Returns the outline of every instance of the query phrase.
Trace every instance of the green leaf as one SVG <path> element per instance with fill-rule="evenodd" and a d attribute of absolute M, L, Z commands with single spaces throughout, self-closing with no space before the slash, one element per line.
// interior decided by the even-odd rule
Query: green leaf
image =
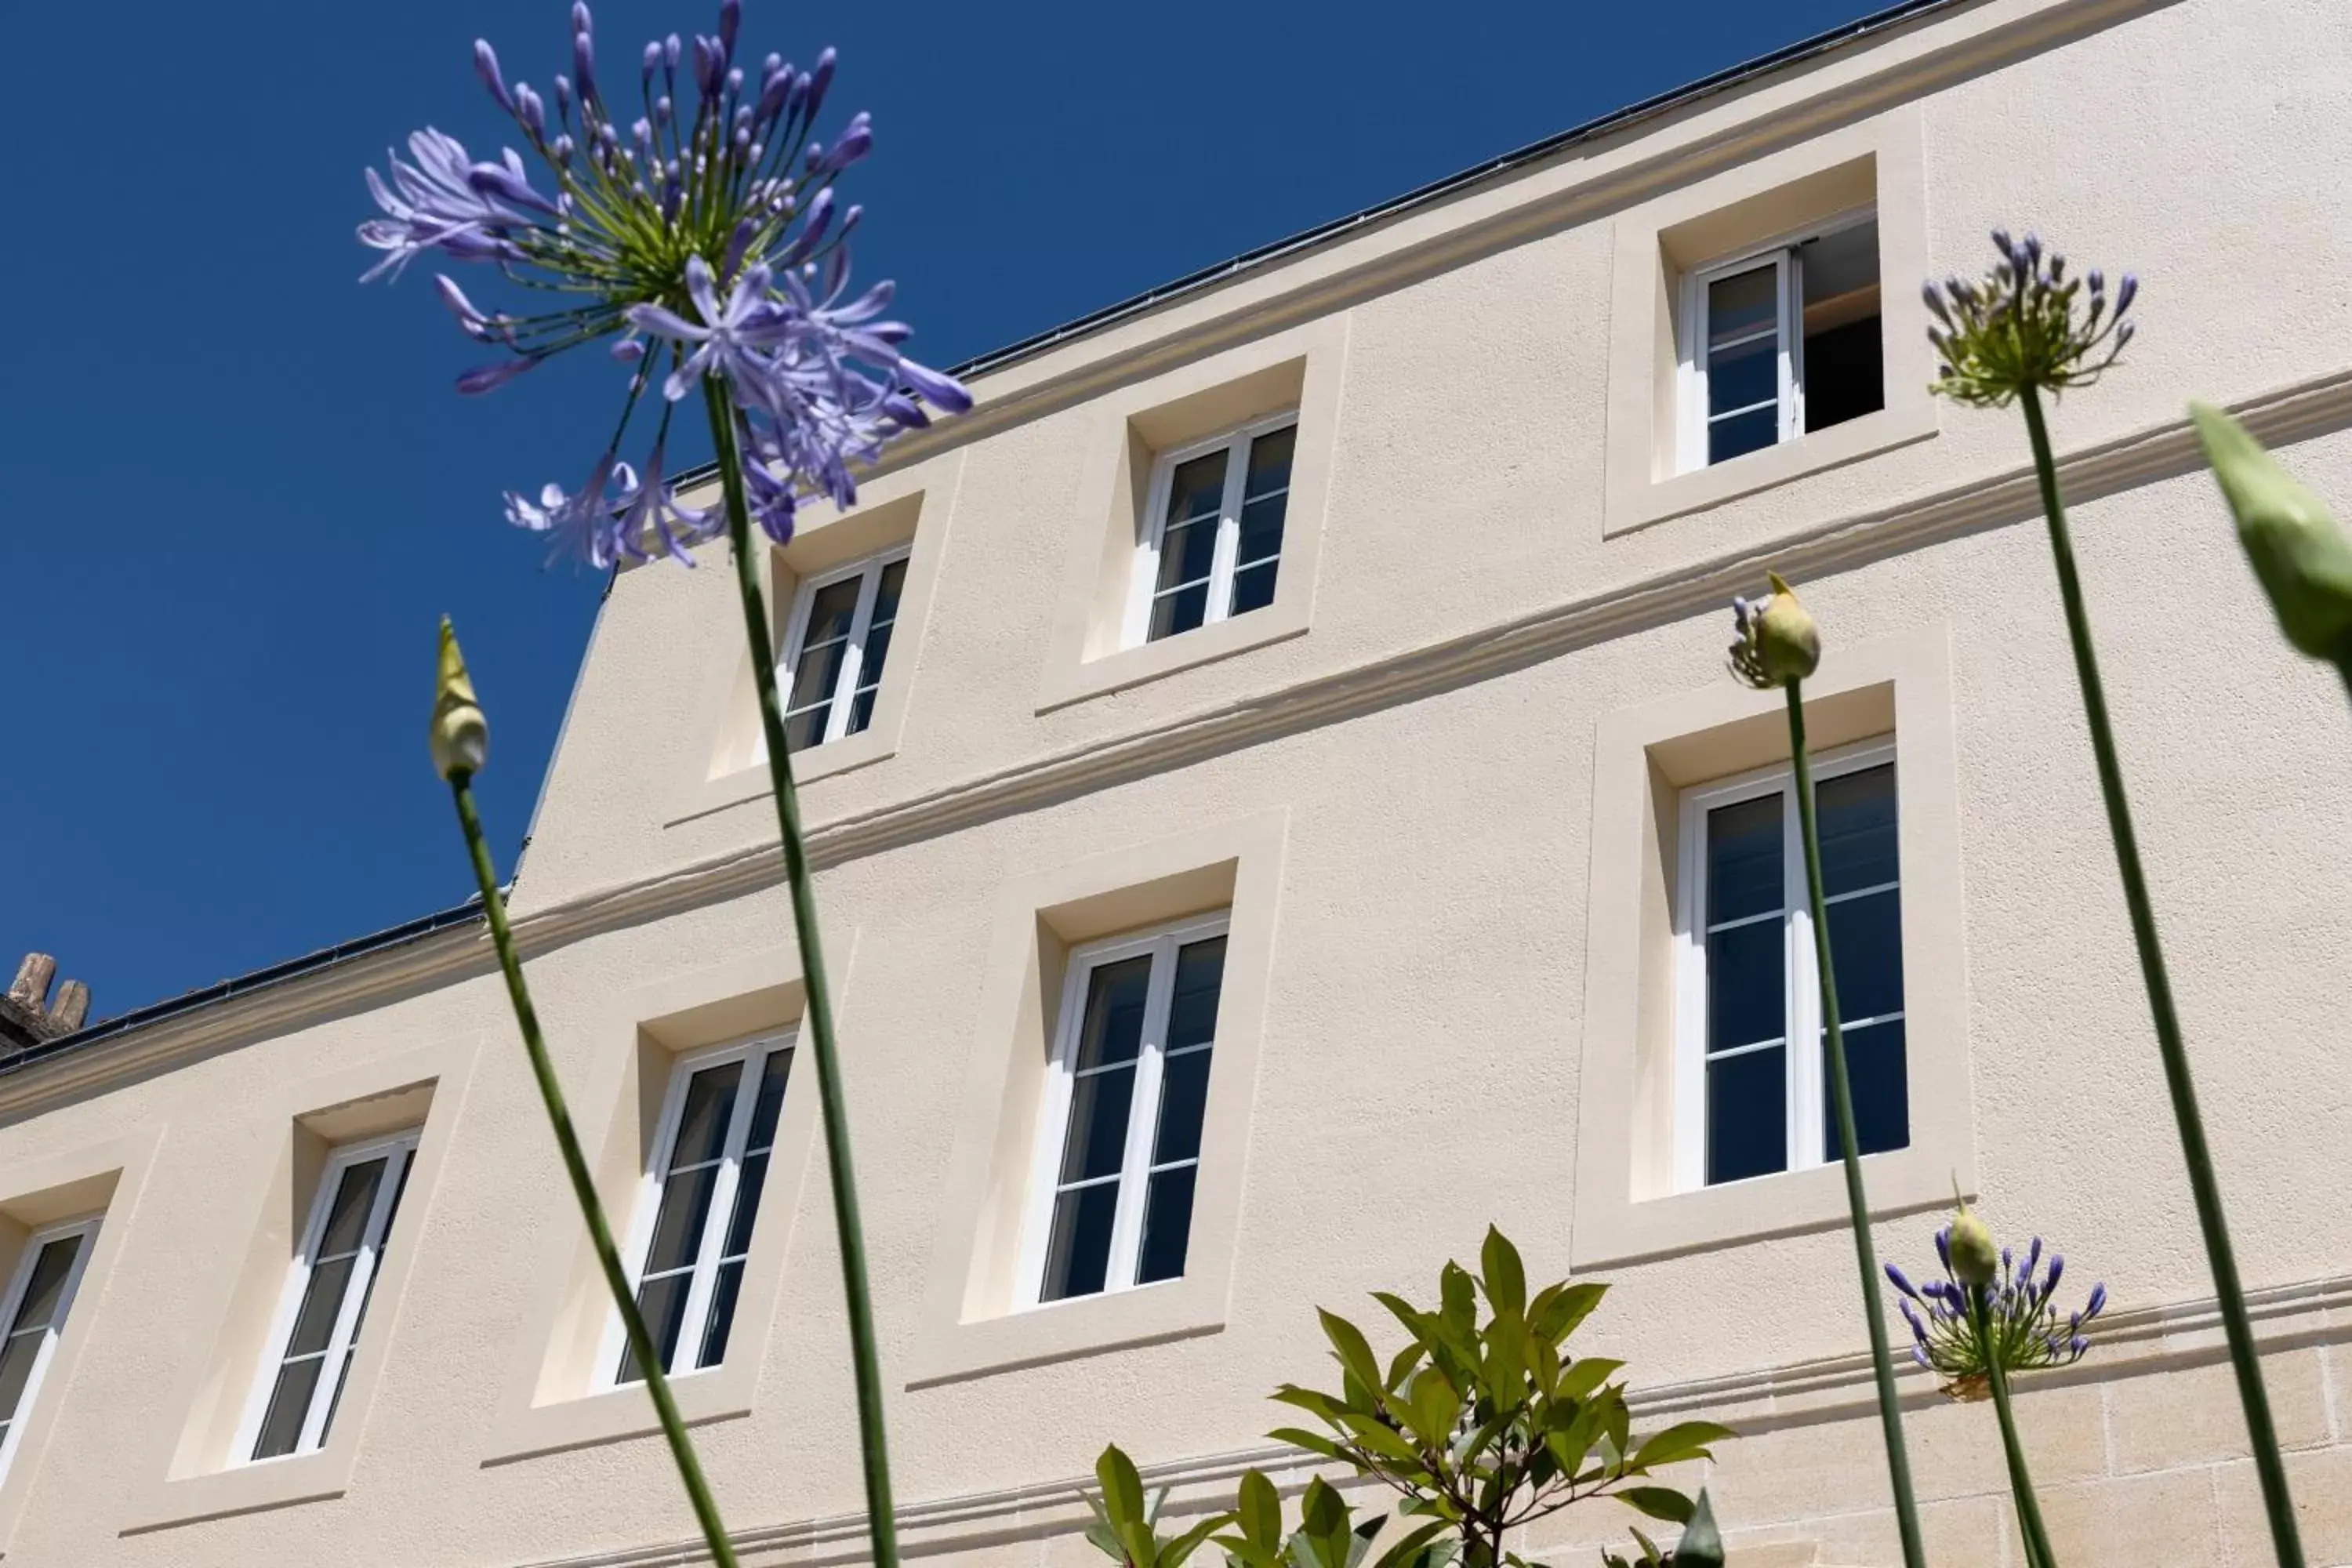
<path fill-rule="evenodd" d="M 1712 1458 L 1708 1445 L 1738 1436 L 1731 1428 L 1706 1421 L 1693 1421 L 1674 1425 L 1645 1440 L 1633 1458 L 1631 1468 L 1644 1470 L 1697 1458 Z"/>
<path fill-rule="evenodd" d="M 1517 1408 L 1526 1398 L 1524 1345 L 1524 1329 L 1516 1317 L 1498 1316 L 1482 1336 L 1485 1351 L 1480 1367 L 1489 1393 L 1498 1408 Z"/>
<path fill-rule="evenodd" d="M 1549 1289 L 1528 1314 L 1532 1328 L 1554 1344 L 1562 1343 L 1599 1304 L 1609 1288 L 1603 1283 L 1561 1283 L 1555 1297 Z"/>
<path fill-rule="evenodd" d="M 1428 1352 L 1427 1345 L 1417 1341 L 1403 1346 L 1391 1360 L 1389 1365 L 1385 1389 L 1391 1392 L 1399 1388 L 1415 1367 Z"/>
<path fill-rule="evenodd" d="M 1245 1472 L 1239 1484 L 1235 1515 L 1244 1538 L 1254 1545 L 1270 1551 L 1278 1550 L 1282 1537 L 1282 1512 L 1278 1492 L 1273 1482 L 1255 1468 Z"/>
<path fill-rule="evenodd" d="M 1458 1264 L 1449 1261 L 1441 1272 L 1441 1319 L 1458 1336 L 1466 1340 L 1475 1329 L 1475 1293 L 1473 1279 Z"/>
<path fill-rule="evenodd" d="M 1350 1538 L 1345 1544 L 1345 1568 L 1357 1568 L 1369 1549 L 1371 1539 L 1381 1529 L 1384 1521 L 1380 1515 L 1374 1514 L 1353 1525 Z"/>
<path fill-rule="evenodd" d="M 1426 1338 L 1423 1321 L 1429 1316 L 1396 1293 L 1386 1291 L 1373 1291 L 1372 1298 L 1391 1312 L 1407 1331 L 1417 1340 Z"/>
<path fill-rule="evenodd" d="M 1423 1552 L 1432 1540 L 1448 1531 L 1448 1522 L 1440 1518 L 1414 1527 L 1386 1549 L 1372 1568 L 1427 1568 L 1422 1560 Z"/>
<path fill-rule="evenodd" d="M 1629 1527 L 1629 1531 L 1643 1549 L 1645 1563 L 1655 1565 L 1661 1562 L 1661 1553 L 1654 1542 L 1637 1528 Z"/>
<path fill-rule="evenodd" d="M 1132 1526 L 1148 1524 L 1143 1489 L 1139 1471 L 1129 1458 L 1114 1444 L 1106 1447 L 1097 1461 L 1096 1471 L 1111 1524 L 1123 1537 Z"/>
<path fill-rule="evenodd" d="M 1292 1427 L 1272 1430 L 1267 1436 L 1272 1439 L 1284 1442 L 1326 1458 L 1345 1461 L 1349 1458 L 1333 1439 L 1324 1436 Z"/>
<path fill-rule="evenodd" d="M 1644 1486 L 1623 1489 L 1612 1494 L 1620 1500 L 1651 1517 L 1677 1524 L 1688 1522 L 1695 1506 L 1688 1497 L 1669 1488 Z"/>
<path fill-rule="evenodd" d="M 1356 1326 L 1328 1310 L 1318 1308 L 1318 1317 L 1344 1370 L 1368 1390 L 1381 1388 L 1379 1366 L 1363 1334 Z"/>
<path fill-rule="evenodd" d="M 1572 1363 L 1563 1373 L 1552 1390 L 1556 1400 L 1581 1401 L 1591 1396 L 1611 1376 L 1622 1368 L 1623 1362 L 1601 1357 L 1589 1357 Z"/>
<path fill-rule="evenodd" d="M 1676 1546 L 1675 1557 L 1676 1568 L 1723 1568 L 1726 1559 L 1724 1547 L 1713 1514 L 1706 1490 L 1703 1486 L 1698 1495 L 1693 1513 Z"/>
<path fill-rule="evenodd" d="M 1517 1249 L 1495 1227 L 1490 1226 L 1482 1248 L 1483 1281 L 1489 1304 L 1498 1316 L 1524 1318 L 1526 1303 L 1525 1271 Z"/>
<path fill-rule="evenodd" d="M 1212 1534 L 1233 1521 L 1234 1515 L 1222 1512 L 1203 1520 L 1159 1549 L 1158 1568 L 1179 1568 Z"/>
<path fill-rule="evenodd" d="M 1302 1502 L 1302 1525 L 1297 1538 L 1303 1541 L 1319 1568 L 1349 1568 L 1349 1547 L 1353 1542 L 1350 1509 L 1339 1493 L 1318 1478 L 1310 1480 Z"/>
<path fill-rule="evenodd" d="M 1339 1414 L 1346 1407 L 1340 1401 L 1320 1392 L 1286 1384 L 1270 1396 L 1273 1400 L 1297 1406 L 1334 1425 L 1338 1424 Z"/>
<path fill-rule="evenodd" d="M 1404 1438 L 1376 1417 L 1349 1412 L 1347 1423 L 1351 1436 L 1358 1446 L 1376 1456 L 1420 1469 L 1423 1468 L 1419 1451 Z"/>
<path fill-rule="evenodd" d="M 1406 1402 L 1420 1437 L 1426 1445 L 1442 1447 L 1449 1443 L 1461 1415 L 1464 1402 L 1447 1379 L 1432 1368 L 1413 1378 Z"/>

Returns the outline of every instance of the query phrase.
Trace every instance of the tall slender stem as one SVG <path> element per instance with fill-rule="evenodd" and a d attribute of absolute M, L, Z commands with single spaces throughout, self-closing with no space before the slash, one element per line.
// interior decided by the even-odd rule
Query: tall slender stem
<path fill-rule="evenodd" d="M 704 381 L 706 406 L 724 492 L 728 530 L 755 685 L 803 975 L 806 1025 L 814 1048 L 852 1350 L 870 1533 L 876 1568 L 897 1568 L 898 1557 L 886 1438 L 884 1405 L 865 1247 L 826 968 L 776 679 L 769 617 L 753 549 L 732 412 L 722 383 Z"/>
<path fill-rule="evenodd" d="M 2020 395 L 2032 446 L 2064 612 L 2106 812 L 2174 1114 L 2280 1568 L 2304 1568 L 2305 1558 L 2252 1329 L 2136 839 L 2043 415 L 2036 389 L 2029 384 Z"/>
<path fill-rule="evenodd" d="M 1826 1040 L 1826 1071 L 1839 1137 L 1896 1520 L 1906 1568 L 1924 1568 L 1925 1557 L 1896 1394 L 1893 1364 L 1880 1300 L 1880 1279 L 1861 1166 L 1826 916 L 1811 766 L 1805 736 L 1801 682 L 1791 679 L 1786 686 L 1792 762 L 1805 864 L 1812 933 Z"/>
<path fill-rule="evenodd" d="M 511 1003 L 543 1104 L 606 1284 L 621 1319 L 629 1349 L 638 1367 L 713 1561 L 722 1568 L 737 1568 L 738 1562 L 689 1436 L 673 1398 L 660 1356 L 642 1316 L 621 1260 L 551 1063 L 517 955 L 494 868 L 470 792 L 470 776 L 460 771 L 450 777 L 454 799 Z"/>
<path fill-rule="evenodd" d="M 2019 1510 L 2021 1534 L 2030 1568 L 2056 1568 L 2056 1561 L 2046 1533 L 2013 1418 L 2006 1370 L 1989 1331 L 1986 1288 L 1980 1285 L 1969 1286 L 1969 1305 L 1972 1325 L 1984 1356 L 2013 1497 Z"/>

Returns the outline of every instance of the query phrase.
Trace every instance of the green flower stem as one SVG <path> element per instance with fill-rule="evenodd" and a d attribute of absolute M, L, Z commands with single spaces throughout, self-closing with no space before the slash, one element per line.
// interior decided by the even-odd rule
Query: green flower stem
<path fill-rule="evenodd" d="M 1803 846 L 1813 940 L 1826 1034 L 1827 1074 L 1839 1135 L 1895 1513 L 1906 1568 L 1923 1568 L 1926 1561 L 1896 1394 L 1894 1369 L 1880 1300 L 1880 1269 L 1874 1253 L 1835 988 L 1815 816 L 1814 792 L 1805 735 L 1801 682 L 1791 679 L 1786 686 L 1792 762 Z"/>
<path fill-rule="evenodd" d="M 1989 1330 L 1986 1287 L 1971 1286 L 1969 1290 L 1969 1310 L 1979 1345 L 1984 1349 L 1990 1385 L 2020 1521 L 2029 1568 L 2057 1568 L 2014 1422 L 2006 1372 L 2000 1348 L 1993 1344 Z"/>
<path fill-rule="evenodd" d="M 728 531 L 750 651 L 803 974 L 807 1029 L 813 1045 L 843 1275 L 859 1417 L 863 1468 L 875 1568 L 896 1568 L 898 1561 L 880 1376 L 866 1261 L 826 969 L 778 689 L 769 618 L 753 548 L 731 409 L 722 383 L 704 380 L 706 405 L 725 498 Z"/>
<path fill-rule="evenodd" d="M 2305 1561 L 2245 1302 L 2133 827 L 2042 410 L 2035 388 L 2028 384 L 2021 393 L 2074 656 L 2106 812 L 2178 1130 L 2280 1568 L 2304 1568 Z"/>
<path fill-rule="evenodd" d="M 724 1568 L 737 1568 L 738 1562 L 624 1268 L 549 1056 L 520 963 L 495 873 L 470 791 L 470 775 L 459 771 L 449 781 L 494 942 L 530 1062 L 567 1173 L 635 1363 L 645 1373 L 646 1386 L 714 1563 Z"/>

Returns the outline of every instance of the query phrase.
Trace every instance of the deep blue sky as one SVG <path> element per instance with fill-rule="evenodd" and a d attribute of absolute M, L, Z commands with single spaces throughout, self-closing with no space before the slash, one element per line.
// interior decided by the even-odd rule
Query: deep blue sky
<path fill-rule="evenodd" d="M 471 885 L 424 742 L 436 616 L 456 616 L 495 727 L 494 760 L 479 788 L 503 870 L 523 833 L 602 585 L 594 575 L 557 567 L 499 520 L 499 490 L 577 480 L 616 411 L 617 383 L 601 354 L 532 376 L 486 400 L 459 400 L 449 379 L 474 358 L 434 300 L 427 267 L 394 288 L 358 288 L 363 167 L 417 124 L 435 122 L 485 155 L 500 129 L 470 69 L 470 40 L 486 33 L 514 78 L 545 88 L 567 53 L 566 0 L 207 6 L 136 0 L 99 9 L 26 5 L 11 12 L 15 110 L 0 294 L 9 304 L 0 399 L 0 675 L 9 752 L 0 769 L 0 963 L 39 947 L 95 989 L 95 1016 L 115 1013 L 456 903 Z M 1648 5 L 1528 5 L 1456 10 L 1389 0 L 1194 0 L 1180 7 L 1084 4 L 798 5 L 749 0 L 746 52 L 841 50 L 834 117 L 871 109 L 878 141 L 852 193 L 867 205 L 860 272 L 897 278 L 920 357 L 948 364 L 1874 9 L 1871 0 L 1671 0 Z M 656 31 L 709 29 L 713 5 L 606 0 L 596 11 L 610 76 Z"/>

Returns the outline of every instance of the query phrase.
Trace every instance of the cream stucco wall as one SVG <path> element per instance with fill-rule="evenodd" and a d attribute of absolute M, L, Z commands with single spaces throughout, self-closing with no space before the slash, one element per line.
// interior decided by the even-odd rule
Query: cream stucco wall
<path fill-rule="evenodd" d="M 1937 270 L 1976 268 L 1994 222 L 2031 223 L 2085 261 L 2145 277 L 2132 364 L 2055 420 L 2152 882 L 2317 1565 L 2352 1563 L 2352 1228 L 2339 1151 L 2352 1143 L 2342 956 L 2352 944 L 2344 694 L 2332 675 L 2291 658 L 2273 631 L 2179 419 L 2191 392 L 2246 407 L 2322 493 L 2352 499 L 2352 39 L 2336 0 L 1983 0 L 1563 154 L 982 379 L 982 412 L 916 445 L 876 502 L 911 512 L 925 608 L 892 652 L 894 742 L 806 790 L 848 1063 L 901 1496 L 914 1548 L 963 1562 L 1075 1565 L 1073 1485 L 1108 1440 L 1202 1500 L 1276 1425 L 1269 1389 L 1322 1364 L 1311 1305 L 1358 1303 L 1373 1288 L 1423 1289 L 1498 1222 L 1555 1278 L 1578 1257 L 1597 884 L 1618 717 L 1725 683 L 1721 602 L 1775 563 L 1804 586 L 1838 648 L 1944 648 L 1957 1118 L 1988 1216 L 2005 1232 L 2042 1230 L 2116 1301 L 2108 1342 L 2023 1403 L 2063 1552 L 2180 1566 L 2260 1561 L 2259 1510 L 2203 1303 L 2207 1290 L 2084 743 L 2021 440 L 2011 417 L 1941 409 L 1928 434 L 1644 527 L 1608 527 L 1619 231 L 1680 192 L 1836 136 L 1881 135 L 1916 146 L 1922 188 L 1906 193 Z M 104 1248 L 86 1282 L 0 1506 L 9 1564 L 456 1568 L 687 1561 L 693 1530 L 659 1443 L 637 1421 L 535 1412 L 577 1257 L 570 1203 L 479 940 L 457 931 L 0 1076 L 0 1181 L 111 1184 Z M 637 1078 L 671 1050 L 796 1006 L 763 805 L 730 803 L 720 763 L 729 704 L 741 700 L 740 636 L 724 573 L 624 574 L 605 608 L 514 902 L 535 990 L 590 1146 L 624 1190 L 643 1099 Z M 1229 1161 L 1230 1213 L 1194 1235 L 1197 1291 L 1165 1334 L 1076 1328 L 1062 1348 L 1030 1335 L 1013 1371 L 959 1356 L 953 1289 L 985 1223 L 990 1120 L 1004 1102 L 973 1095 L 1019 1072 L 1025 964 L 1111 917 L 1105 877 L 1135 867 L 1168 914 L 1229 896 L 1258 972 L 1220 1028 L 1254 1040 L 1216 1082 L 1211 1157 Z M 1613 1265 L 1591 1346 L 1629 1362 L 1642 1403 L 1707 1412 L 1752 1435 L 1726 1450 L 1712 1479 L 1736 1563 L 1881 1565 L 1892 1562 L 1847 1236 L 1815 1219 L 1768 1240 L 1735 1234 Z M 1321 503 L 1290 526 L 1318 531 L 1302 630 L 1093 691 L 1061 616 L 1116 542 L 1118 446 L 1223 356 L 1250 372 L 1295 332 L 1322 429 L 1301 428 Z M 301 1117 L 431 1088 L 427 1144 L 330 1450 L 266 1483 L 220 1482 L 207 1432 L 223 1384 L 249 1373 L 254 1270 L 266 1267 L 304 1178 Z M 760 1308 L 740 1322 L 697 1440 L 751 1562 L 845 1561 L 859 1550 L 855 1433 L 824 1165 L 803 1121 L 780 1143 L 757 1255 Z M 1912 1423 L 1936 1560 L 2017 1562 L 1985 1412 L 1936 1405 L 1923 1379 Z M 1604 1504 L 1527 1546 L 1572 1561 L 1624 1522 Z M 1936 1220 L 1912 1207 L 1882 1222 L 1885 1255 L 1917 1258 Z M 1059 910 L 1029 937 L 1007 899 Z M 1890 322 L 1908 321 L 1906 279 L 1888 278 Z"/>

